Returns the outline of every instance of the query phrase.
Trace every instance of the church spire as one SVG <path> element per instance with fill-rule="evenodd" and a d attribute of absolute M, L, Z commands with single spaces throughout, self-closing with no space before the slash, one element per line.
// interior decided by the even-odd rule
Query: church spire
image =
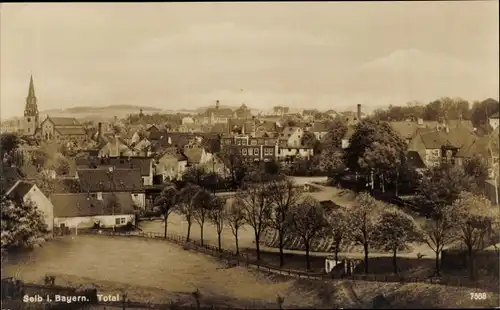
<path fill-rule="evenodd" d="M 28 94 L 28 98 L 32 97 L 36 97 L 35 95 L 34 86 L 33 77 L 31 74 L 30 79 L 29 90 Z"/>
<path fill-rule="evenodd" d="M 30 79 L 28 95 L 26 99 L 25 111 L 24 112 L 25 116 L 37 116 L 38 114 L 37 99 L 35 95 L 33 77 L 31 74 Z"/>

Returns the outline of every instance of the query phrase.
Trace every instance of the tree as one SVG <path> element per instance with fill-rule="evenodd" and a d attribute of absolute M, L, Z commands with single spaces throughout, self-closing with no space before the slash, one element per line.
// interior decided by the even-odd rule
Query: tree
<path fill-rule="evenodd" d="M 235 145 L 224 145 L 221 151 L 220 158 L 222 159 L 229 170 L 231 180 L 234 186 L 239 183 L 239 181 L 243 178 L 245 169 L 244 162 L 242 155 L 239 148 Z"/>
<path fill-rule="evenodd" d="M 471 111 L 471 120 L 474 127 L 487 129 L 485 127 L 489 127 L 489 117 L 496 113 L 498 113 L 500 109 L 500 103 L 496 100 L 490 98 L 480 102 L 474 102 Z"/>
<path fill-rule="evenodd" d="M 407 149 L 407 144 L 392 128 L 388 123 L 377 121 L 371 119 L 367 119 L 362 121 L 356 126 L 355 131 L 350 140 L 350 144 L 345 153 L 345 161 L 346 165 L 351 171 L 369 173 L 373 172 L 381 176 L 381 186 L 384 191 L 385 182 L 384 176 L 399 168 L 403 162 Z"/>
<path fill-rule="evenodd" d="M 480 194 L 484 193 L 485 183 L 488 178 L 488 167 L 487 160 L 482 157 L 478 155 L 476 155 L 471 158 L 464 163 L 464 169 L 465 173 L 473 179 L 475 187 L 474 190 L 475 193 Z"/>
<path fill-rule="evenodd" d="M 322 138 L 321 142 L 323 145 L 323 149 L 328 149 L 332 150 L 337 149 L 341 147 L 341 142 L 346 133 L 348 129 L 346 124 L 344 120 L 339 119 L 335 119 L 328 123 L 328 131 L 326 135 Z"/>
<path fill-rule="evenodd" d="M 164 237 L 166 240 L 167 236 L 168 219 L 170 214 L 175 211 L 179 203 L 179 192 L 176 187 L 172 184 L 167 184 L 163 189 L 160 194 L 155 201 L 156 210 L 163 215 L 164 221 Z"/>
<path fill-rule="evenodd" d="M 194 214 L 196 207 L 194 196 L 202 189 L 198 186 L 193 184 L 189 184 L 180 190 L 179 195 L 179 201 L 180 205 L 179 212 L 183 215 L 185 219 L 188 224 L 188 228 L 186 240 L 189 241 L 190 239 L 190 234 L 193 218 L 194 220 Z"/>
<path fill-rule="evenodd" d="M 481 250 L 488 245 L 487 237 L 491 230 L 495 216 L 491 202 L 484 197 L 475 195 L 464 191 L 453 204 L 451 216 L 452 216 L 456 236 L 465 246 L 467 250 L 469 275 L 472 281 L 475 275 L 474 268 L 474 261 L 477 251 Z"/>
<path fill-rule="evenodd" d="M 43 242 L 43 235 L 48 232 L 44 219 L 43 213 L 39 210 L 33 202 L 29 201 L 23 201 L 20 199 L 10 199 L 2 195 L 0 202 L 2 216 L 1 221 L 1 244 L 2 252 L 7 252 L 12 249 L 25 248 L 31 248 Z"/>
<path fill-rule="evenodd" d="M 433 167 L 425 171 L 417 187 L 417 204 L 419 208 L 417 211 L 421 214 L 430 217 L 436 214 L 439 214 L 439 210 L 444 207 L 452 204 L 459 196 L 462 191 L 470 191 L 473 187 L 474 181 L 465 172 L 461 166 L 448 164 L 445 163 L 435 167 Z"/>
<path fill-rule="evenodd" d="M 236 254 L 239 255 L 239 248 L 238 231 L 246 222 L 245 216 L 245 212 L 243 207 L 238 200 L 233 200 L 229 206 L 226 215 L 226 219 L 229 226 L 235 238 Z"/>
<path fill-rule="evenodd" d="M 450 206 L 444 206 L 435 210 L 431 218 L 426 220 L 423 226 L 423 236 L 424 242 L 435 252 L 435 271 L 436 275 L 440 275 L 440 255 L 445 245 L 446 246 L 453 242 L 456 238 L 453 231 L 454 226 L 452 214 L 454 212 Z"/>
<path fill-rule="evenodd" d="M 194 205 L 194 218 L 200 226 L 200 233 L 201 245 L 205 244 L 204 243 L 204 223 L 208 218 L 212 211 L 214 206 L 214 196 L 208 191 L 204 189 L 200 189 L 193 197 Z"/>
<path fill-rule="evenodd" d="M 338 255 L 340 251 L 342 243 L 346 241 L 347 237 L 349 237 L 349 229 L 351 228 L 349 224 L 349 215 L 344 207 L 340 207 L 333 211 L 328 217 L 329 224 L 331 231 L 331 235 L 333 239 L 334 243 L 334 254 L 336 262 L 340 261 L 339 260 Z"/>
<path fill-rule="evenodd" d="M 378 211 L 377 201 L 366 192 L 361 192 L 356 198 L 357 202 L 357 206 L 351 209 L 349 213 L 351 232 L 351 240 L 362 245 L 364 249 L 364 263 L 365 273 L 369 272 L 368 263 L 369 249 L 374 241 L 374 234 L 376 227 Z"/>
<path fill-rule="evenodd" d="M 226 214 L 227 210 L 226 209 L 225 202 L 220 197 L 214 196 L 212 200 L 212 207 L 208 216 L 210 221 L 215 225 L 218 236 L 218 247 L 219 251 L 222 251 L 221 237 L 225 222 Z"/>
<path fill-rule="evenodd" d="M 56 158 L 55 169 L 56 173 L 59 175 L 65 175 L 69 174 L 70 168 L 70 163 L 68 159 L 61 154 L 61 155 Z"/>
<path fill-rule="evenodd" d="M 248 185 L 238 191 L 236 198 L 244 211 L 246 222 L 253 228 L 255 240 L 257 256 L 257 260 L 260 260 L 260 241 L 262 232 L 268 227 L 271 216 L 272 209 L 271 206 L 271 193 L 268 186 L 262 183 Z"/>
<path fill-rule="evenodd" d="M 21 141 L 18 135 L 11 133 L 2 133 L 0 136 L 0 150 L 1 158 L 4 159 L 5 154 L 10 154 L 18 149 L 20 144 L 21 144 Z"/>
<path fill-rule="evenodd" d="M 196 166 L 192 166 L 187 169 L 183 174 L 182 178 L 185 182 L 193 184 L 202 187 L 204 186 L 204 181 L 207 174 L 204 168 L 202 167 Z"/>
<path fill-rule="evenodd" d="M 306 253 L 306 267 L 308 271 L 310 268 L 310 257 L 309 257 L 311 242 L 327 229 L 328 225 L 323 208 L 321 206 L 316 200 L 310 197 L 307 197 L 299 204 L 292 206 L 288 219 L 291 230 L 295 235 L 301 238 L 304 244 Z"/>
<path fill-rule="evenodd" d="M 11 133 L 2 133 L 0 136 L 0 160 L 8 166 L 14 166 L 21 167 L 22 163 L 22 157 L 18 151 L 21 141 L 18 135 Z"/>
<path fill-rule="evenodd" d="M 420 241 L 421 237 L 419 232 L 419 228 L 411 216 L 395 208 L 391 208 L 383 211 L 376 225 L 374 232 L 374 240 L 377 247 L 385 251 L 389 251 L 393 253 L 393 263 L 394 273 L 398 274 L 397 259 L 397 252 L 408 249 L 410 243 Z"/>
<path fill-rule="evenodd" d="M 301 138 L 301 145 L 307 147 L 314 148 L 314 145 L 315 147 L 317 141 L 316 137 L 313 133 L 309 131 L 305 131 Z"/>
<path fill-rule="evenodd" d="M 269 185 L 269 191 L 274 194 L 271 196 L 272 208 L 272 216 L 269 222 L 270 227 L 274 229 L 278 232 L 280 256 L 280 267 L 284 266 L 284 255 L 283 250 L 285 237 L 288 232 L 287 220 L 291 209 L 298 204 L 302 193 L 295 185 L 293 181 L 289 179 L 286 179 L 282 181 L 272 181 Z"/>

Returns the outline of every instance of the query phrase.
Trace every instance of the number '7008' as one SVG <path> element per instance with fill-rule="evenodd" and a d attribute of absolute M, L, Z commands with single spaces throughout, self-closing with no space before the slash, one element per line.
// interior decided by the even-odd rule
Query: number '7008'
<path fill-rule="evenodd" d="M 482 292 L 478 293 L 470 293 L 470 296 L 471 300 L 486 300 L 487 298 L 487 294 L 485 292 Z"/>

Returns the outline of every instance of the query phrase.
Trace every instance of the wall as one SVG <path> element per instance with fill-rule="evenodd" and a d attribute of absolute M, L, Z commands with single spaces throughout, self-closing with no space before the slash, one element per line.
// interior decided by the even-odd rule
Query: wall
<path fill-rule="evenodd" d="M 425 159 L 424 160 L 427 167 L 431 167 L 437 165 L 439 165 L 441 162 L 441 155 L 442 157 L 441 150 L 439 149 L 426 149 Z"/>
<path fill-rule="evenodd" d="M 38 209 L 42 211 L 44 215 L 45 222 L 47 225 L 50 232 L 53 228 L 53 206 L 50 200 L 41 192 L 39 188 L 35 184 L 31 189 L 24 197 L 24 201 L 30 201 L 34 203 Z"/>
<path fill-rule="evenodd" d="M 288 145 L 293 147 L 302 145 L 301 144 L 301 139 L 303 134 L 303 130 L 300 128 L 298 128 L 288 139 Z"/>
<path fill-rule="evenodd" d="M 135 204 L 139 207 L 141 208 L 145 208 L 145 193 L 131 193 L 131 196 L 134 203 Z"/>
<path fill-rule="evenodd" d="M 499 118 L 493 119 L 495 118 L 490 118 L 489 121 L 490 126 L 494 129 L 498 128 L 500 124 L 500 120 Z"/>
<path fill-rule="evenodd" d="M 125 226 L 127 222 L 135 223 L 135 216 L 131 214 L 125 215 L 102 215 L 96 216 L 80 217 L 54 218 L 54 226 L 59 228 L 61 224 L 65 224 L 66 227 L 75 228 L 75 227 L 82 228 L 92 228 L 97 220 L 100 222 L 102 227 L 110 228 L 114 226 L 116 227 Z M 115 223 L 116 218 L 125 218 L 124 223 L 117 225 Z"/>

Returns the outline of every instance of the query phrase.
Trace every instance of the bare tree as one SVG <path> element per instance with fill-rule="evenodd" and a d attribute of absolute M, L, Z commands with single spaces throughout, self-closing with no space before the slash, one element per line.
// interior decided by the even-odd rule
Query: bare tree
<path fill-rule="evenodd" d="M 329 225 L 326 219 L 325 213 L 319 202 L 311 197 L 306 197 L 300 204 L 293 206 L 290 212 L 288 220 L 291 230 L 294 234 L 301 238 L 304 244 L 306 253 L 306 268 L 310 270 L 310 258 L 309 254 L 312 241 L 326 231 Z"/>
<path fill-rule="evenodd" d="M 295 185 L 293 181 L 289 179 L 281 180 L 275 180 L 269 183 L 269 189 L 272 194 L 271 198 L 272 204 L 272 216 L 269 223 L 270 228 L 274 229 L 278 232 L 280 256 L 280 267 L 284 266 L 284 255 L 283 251 L 284 243 L 284 239 L 289 229 L 288 230 L 287 220 L 290 210 L 297 205 L 302 194 L 300 190 Z"/>
<path fill-rule="evenodd" d="M 177 189 L 174 184 L 167 184 L 162 191 L 159 196 L 155 201 L 155 208 L 157 208 L 159 212 L 163 215 L 164 219 L 164 238 L 167 238 L 167 233 L 168 219 L 170 214 L 175 210 L 178 205 L 179 201 L 179 193 Z"/>
<path fill-rule="evenodd" d="M 189 241 L 190 237 L 191 228 L 194 217 L 195 208 L 196 208 L 195 202 L 193 198 L 201 189 L 198 185 L 189 184 L 180 190 L 179 196 L 179 200 L 180 206 L 179 211 L 184 217 L 188 224 L 188 228 L 186 240 Z"/>
<path fill-rule="evenodd" d="M 377 201 L 367 193 L 363 192 L 357 196 L 357 206 L 350 209 L 349 216 L 350 217 L 351 237 L 352 241 L 362 245 L 364 249 L 364 265 L 365 273 L 368 273 L 368 258 L 370 245 L 373 243 L 377 212 Z"/>
<path fill-rule="evenodd" d="M 222 251 L 221 237 L 222 233 L 224 227 L 226 214 L 225 201 L 220 198 L 221 197 L 214 196 L 212 200 L 212 207 L 208 216 L 210 221 L 215 225 L 218 236 L 218 247 L 219 251 Z"/>
<path fill-rule="evenodd" d="M 238 232 L 241 227 L 246 223 L 245 212 L 241 204 L 238 200 L 233 200 L 229 205 L 226 214 L 226 219 L 229 226 L 235 238 L 236 254 L 239 255 L 239 247 Z"/>
<path fill-rule="evenodd" d="M 260 240 L 262 232 L 268 227 L 271 214 L 271 200 L 269 188 L 266 184 L 260 183 L 249 185 L 239 191 L 236 198 L 244 211 L 246 222 L 253 228 L 254 232 L 257 255 L 257 260 L 260 260 Z"/>
<path fill-rule="evenodd" d="M 469 277 L 473 280 L 475 276 L 474 265 L 474 260 L 477 252 L 488 245 L 487 235 L 491 232 L 493 224 L 498 224 L 494 222 L 495 215 L 492 207 L 490 201 L 483 197 L 474 195 L 465 191 L 453 204 L 453 209 L 452 216 L 455 227 L 456 237 L 466 246 L 468 258 Z"/>
<path fill-rule="evenodd" d="M 454 229 L 453 217 L 452 215 L 453 209 L 450 205 L 439 208 L 439 212 L 434 212 L 431 218 L 427 219 L 423 226 L 423 238 L 425 242 L 435 253 L 435 269 L 436 275 L 440 275 L 440 255 L 444 247 L 457 239 L 453 231 Z"/>
<path fill-rule="evenodd" d="M 339 260 L 338 255 L 340 251 L 342 245 L 346 240 L 349 235 L 349 230 L 351 227 L 349 224 L 349 219 L 347 211 L 344 208 L 340 207 L 333 211 L 328 217 L 329 225 L 330 223 L 331 234 L 334 244 L 334 254 L 336 262 L 340 261 Z"/>
<path fill-rule="evenodd" d="M 193 198 L 194 202 L 194 206 L 195 206 L 193 215 L 195 220 L 197 221 L 200 226 L 200 237 L 201 245 L 205 244 L 204 243 L 204 224 L 208 218 L 212 211 L 214 204 L 214 197 L 208 190 L 202 189 L 196 193 Z"/>

